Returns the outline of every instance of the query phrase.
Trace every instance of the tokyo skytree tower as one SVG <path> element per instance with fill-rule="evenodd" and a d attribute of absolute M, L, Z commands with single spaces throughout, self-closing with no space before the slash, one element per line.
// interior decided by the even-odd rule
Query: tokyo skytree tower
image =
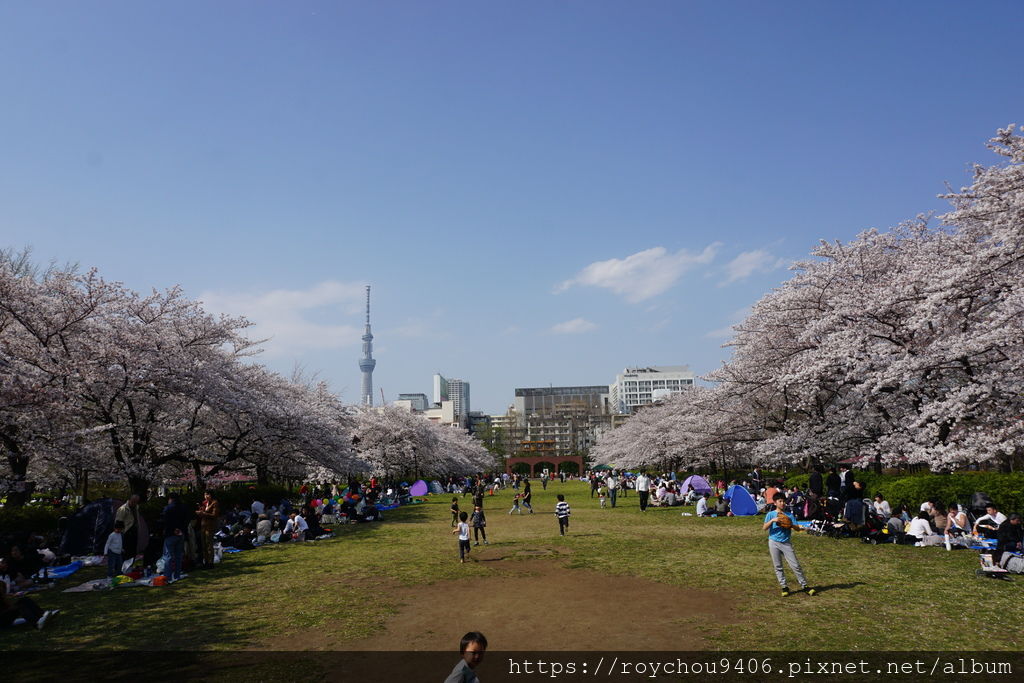
<path fill-rule="evenodd" d="M 366 288 L 366 319 L 365 330 L 362 340 L 363 357 L 359 361 L 359 366 L 362 373 L 361 392 L 361 404 L 369 406 L 373 406 L 373 390 L 372 375 L 376 362 L 372 357 L 372 343 L 373 337 L 370 324 L 370 287 L 369 284 Z"/>

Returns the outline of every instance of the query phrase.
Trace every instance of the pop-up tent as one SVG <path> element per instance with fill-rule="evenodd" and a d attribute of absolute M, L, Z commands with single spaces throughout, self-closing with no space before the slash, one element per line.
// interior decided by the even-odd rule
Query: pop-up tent
<path fill-rule="evenodd" d="M 113 529 L 114 517 L 119 503 L 109 498 L 104 498 L 92 502 L 78 510 L 69 520 L 61 539 L 60 548 L 62 553 L 70 555 L 102 555 L 107 538 Z"/>
<path fill-rule="evenodd" d="M 712 487 L 706 479 L 699 475 L 691 475 L 683 482 L 680 491 L 685 494 L 691 486 L 697 494 L 712 493 Z"/>
<path fill-rule="evenodd" d="M 423 480 L 418 480 L 410 487 L 409 492 L 411 496 L 422 496 L 426 495 L 429 491 L 427 483 Z"/>
<path fill-rule="evenodd" d="M 435 480 L 435 481 L 431 482 L 430 487 L 430 492 L 434 494 L 440 494 L 444 493 L 444 488 L 440 482 Z"/>
<path fill-rule="evenodd" d="M 730 503 L 730 510 L 734 516 L 749 516 L 757 514 L 758 510 L 756 502 L 747 489 L 739 485 L 732 485 L 725 494 Z"/>

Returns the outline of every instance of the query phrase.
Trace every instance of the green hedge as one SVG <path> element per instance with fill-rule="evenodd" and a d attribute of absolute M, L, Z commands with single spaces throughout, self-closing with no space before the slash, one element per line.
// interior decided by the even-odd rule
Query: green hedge
<path fill-rule="evenodd" d="M 19 507 L 8 507 L 0 508 L 0 534 L 14 533 L 34 531 L 45 534 L 55 533 L 57 530 L 59 517 L 72 514 L 72 508 L 55 508 L 49 505 L 38 505 Z"/>
<path fill-rule="evenodd" d="M 929 474 L 895 475 L 877 474 L 872 471 L 855 471 L 855 479 L 864 483 L 869 496 L 880 492 L 891 504 L 908 504 L 913 510 L 927 499 L 947 505 L 952 501 L 960 503 L 968 502 L 971 495 L 979 491 L 988 494 L 1001 510 L 1007 512 L 1024 510 L 1024 473 L 1007 474 L 986 472 L 965 472 L 949 474 Z M 800 473 L 785 477 L 786 484 L 806 489 L 810 474 Z"/>
<path fill-rule="evenodd" d="M 875 492 L 880 492 L 892 503 L 904 503 L 916 507 L 928 499 L 946 505 L 953 500 L 960 503 L 968 502 L 972 494 L 979 491 L 988 494 L 1000 509 L 1006 512 L 1018 512 L 1024 510 L 1024 473 L 1007 474 L 979 472 L 942 475 L 923 475 L 895 478 L 880 484 Z"/>

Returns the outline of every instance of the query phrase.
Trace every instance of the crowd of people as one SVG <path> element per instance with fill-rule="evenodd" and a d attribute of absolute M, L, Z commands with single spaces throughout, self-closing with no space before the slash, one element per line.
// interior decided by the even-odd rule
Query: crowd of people
<path fill-rule="evenodd" d="M 315 489 L 305 486 L 299 491 L 303 499 L 297 503 L 286 497 L 274 502 L 254 495 L 248 507 L 236 504 L 226 509 L 218 501 L 216 492 L 207 491 L 194 509 L 187 506 L 178 492 L 168 492 L 159 516 L 148 524 L 142 514 L 139 495 L 132 495 L 115 509 L 110 530 L 100 538 L 107 578 L 111 584 L 124 574 L 160 577 L 160 583 L 172 583 L 187 576 L 185 572 L 212 568 L 218 563 L 223 549 L 247 550 L 267 544 L 312 540 L 330 535 L 326 525 L 379 521 L 382 515 L 380 508 L 409 498 L 407 487 L 397 484 L 384 487 L 375 477 L 364 483 L 352 478 L 345 489 L 336 485 Z M 33 531 L 7 534 L 0 542 L 0 627 L 26 622 L 40 628 L 57 612 L 40 610 L 29 594 L 49 586 L 48 570 L 71 559 L 50 549 L 60 547 L 57 538 Z"/>

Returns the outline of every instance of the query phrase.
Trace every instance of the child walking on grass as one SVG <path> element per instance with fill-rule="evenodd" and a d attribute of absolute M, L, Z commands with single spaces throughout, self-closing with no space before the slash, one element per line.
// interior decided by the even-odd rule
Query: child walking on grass
<path fill-rule="evenodd" d="M 455 529 L 451 529 L 453 534 L 458 533 L 460 562 L 464 564 L 466 555 L 470 552 L 470 539 L 469 524 L 467 523 L 468 515 L 466 512 L 459 512 L 459 524 Z"/>
<path fill-rule="evenodd" d="M 558 519 L 560 535 L 563 537 L 568 529 L 570 511 L 569 504 L 565 502 L 565 498 L 563 494 L 557 494 L 557 502 L 555 510 L 555 513 Z"/>
<path fill-rule="evenodd" d="M 601 509 L 606 507 L 607 489 L 605 485 L 601 484 L 598 488 L 598 495 Z"/>
<path fill-rule="evenodd" d="M 451 525 L 453 528 L 457 526 L 458 523 L 459 511 L 458 497 L 453 497 L 452 500 L 451 508 L 450 508 L 452 516 Z"/>
<path fill-rule="evenodd" d="M 784 598 L 790 594 L 787 584 L 782 562 L 784 556 L 804 592 L 813 597 L 817 591 L 809 586 L 792 546 L 791 541 L 791 536 L 793 524 L 792 520 L 785 511 L 785 495 L 780 492 L 776 492 L 773 497 L 775 508 L 766 515 L 762 529 L 769 531 L 768 545 L 776 576 L 781 588 L 781 593 Z"/>
<path fill-rule="evenodd" d="M 481 507 L 475 506 L 471 521 L 473 529 L 475 545 L 479 545 L 480 536 L 482 536 L 484 545 L 488 544 L 485 527 L 486 527 L 486 521 L 484 513 Z"/>
<path fill-rule="evenodd" d="M 522 511 L 520 507 L 520 494 L 515 494 L 513 498 L 513 505 L 508 514 L 512 515 L 512 513 L 517 511 L 522 515 Z"/>

